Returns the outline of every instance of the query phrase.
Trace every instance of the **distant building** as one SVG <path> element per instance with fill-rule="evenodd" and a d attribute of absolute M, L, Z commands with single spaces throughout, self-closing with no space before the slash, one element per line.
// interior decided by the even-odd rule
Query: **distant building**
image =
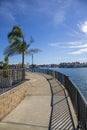
<path fill-rule="evenodd" d="M 16 69 L 21 68 L 21 65 L 19 64 L 13 64 L 8 66 L 10 67 L 8 68 L 12 69 Z"/>

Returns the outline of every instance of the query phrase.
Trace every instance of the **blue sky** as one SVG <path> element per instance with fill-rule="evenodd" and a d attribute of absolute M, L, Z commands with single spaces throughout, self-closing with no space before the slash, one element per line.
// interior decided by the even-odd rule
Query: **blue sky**
<path fill-rule="evenodd" d="M 37 64 L 47 64 L 65 62 L 72 62 L 74 61 L 87 62 L 87 0 L 13 0 L 15 1 L 9 0 L 0 0 L 0 46 L 1 44 L 0 51 L 0 61 L 2 60 L 3 62 L 4 57 L 3 53 L 6 47 L 9 43 L 7 37 L 7 35 L 11 30 L 13 26 L 18 24 L 22 27 L 25 37 L 25 38 L 28 43 L 31 35 L 34 38 L 34 42 L 31 47 L 32 48 L 38 48 L 43 51 L 39 53 L 34 55 L 34 63 Z M 15 55 L 17 56 L 10 57 L 9 60 L 10 63 L 21 63 L 21 55 Z M 25 63 L 31 63 L 31 56 L 25 56 Z"/>

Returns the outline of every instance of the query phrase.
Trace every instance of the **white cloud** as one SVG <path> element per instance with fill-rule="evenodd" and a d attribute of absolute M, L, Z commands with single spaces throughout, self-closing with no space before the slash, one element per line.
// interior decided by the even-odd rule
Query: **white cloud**
<path fill-rule="evenodd" d="M 83 21 L 85 22 L 78 22 L 80 23 L 76 24 L 75 29 L 73 29 L 70 27 L 66 25 L 69 30 L 67 33 L 69 37 L 70 36 L 76 39 L 80 39 L 78 40 L 83 39 L 87 40 L 87 21 Z"/>
<path fill-rule="evenodd" d="M 5 1 L 6 2 L 2 1 L 0 7 L 0 18 L 1 16 L 3 20 L 3 18 L 6 19 L 4 20 L 15 21 L 15 15 L 14 17 L 15 12 L 14 14 L 13 11 L 12 5 L 13 7 L 12 3 Z"/>
<path fill-rule="evenodd" d="M 11 12 L 8 11 L 4 12 L 0 12 L 1 17 L 2 15 L 2 20 L 3 18 L 8 21 L 9 19 L 9 21 L 13 21 L 14 22 L 15 21 L 15 17 Z"/>
<path fill-rule="evenodd" d="M 87 47 L 87 40 L 84 40 L 80 41 L 68 42 L 69 46 L 69 48 L 83 48 Z"/>
<path fill-rule="evenodd" d="M 86 34 L 87 34 L 87 21 L 83 21 L 85 22 L 78 24 L 78 26 L 80 30 L 81 31 Z"/>
<path fill-rule="evenodd" d="M 83 48 L 87 47 L 87 44 L 84 44 L 80 45 L 71 46 L 68 48 Z"/>
<path fill-rule="evenodd" d="M 67 43 L 70 44 L 69 48 L 72 49 L 79 49 L 74 51 L 70 50 L 72 51 L 68 53 L 71 54 L 76 54 L 74 55 L 78 54 L 82 54 L 87 52 L 87 39 L 86 41 L 84 40 L 80 41 L 71 42 Z"/>
<path fill-rule="evenodd" d="M 64 21 L 66 18 L 66 14 L 68 10 L 69 7 L 71 6 L 72 0 L 65 0 L 67 1 L 63 0 L 61 3 L 60 0 L 58 4 L 57 2 L 57 8 L 53 14 L 54 17 L 53 18 L 54 22 L 57 24 L 64 22 Z"/>
<path fill-rule="evenodd" d="M 59 0 L 42 0 L 44 1 L 40 0 L 36 0 L 36 4 L 33 9 L 34 9 L 34 11 L 39 13 L 43 13 L 49 17 L 50 17 L 51 21 L 54 22 L 55 25 L 63 22 L 66 18 L 66 14 L 68 10 L 69 7 L 71 6 L 72 0 L 61 0 L 63 1 Z"/>
<path fill-rule="evenodd" d="M 39 15 L 37 14 L 43 15 L 43 14 L 50 18 L 51 19 L 50 21 L 54 22 L 56 24 L 63 22 L 65 19 L 68 7 L 69 8 L 71 4 L 71 1 L 73 0 L 62 0 L 62 3 L 61 0 L 43 0 L 45 1 L 39 0 L 35 0 L 33 3 L 31 0 L 31 2 L 27 0 L 23 1 L 25 0 L 16 0 L 14 1 L 2 1 L 0 7 L 0 14 L 2 14 L 2 18 L 5 17 L 10 17 L 7 19 L 11 18 L 9 19 L 12 20 L 14 19 L 15 20 L 17 15 L 21 16 L 22 15 L 32 16 L 32 14 Z"/>
<path fill-rule="evenodd" d="M 58 43 L 52 43 L 48 44 L 49 46 L 54 47 L 58 47 Z"/>
<path fill-rule="evenodd" d="M 2 1 L 0 7 L 0 17 L 1 15 L 2 19 L 7 20 L 9 20 L 9 22 L 14 21 L 12 22 L 16 22 L 16 16 L 19 15 L 21 16 L 23 14 L 24 15 L 29 13 L 28 9 L 29 11 L 28 7 L 29 9 L 29 7 L 26 1 L 25 3 L 23 0 L 16 0 L 14 1 Z"/>
<path fill-rule="evenodd" d="M 49 43 L 48 45 L 52 47 L 63 47 L 67 48 L 65 47 L 72 48 L 83 48 L 87 47 L 87 40 L 84 40 L 80 41 L 72 41 L 68 42 L 70 41 L 66 42 L 59 42 Z"/>
<path fill-rule="evenodd" d="M 87 40 L 85 41 L 78 41 L 64 42 L 56 42 L 48 44 L 49 46 L 54 47 L 59 49 L 66 48 L 67 48 L 68 55 L 69 54 L 74 54 L 74 55 L 86 53 L 87 51 Z M 74 49 L 74 50 L 73 51 L 73 49 Z M 76 51 L 76 49 L 77 49 L 77 50 Z"/>
<path fill-rule="evenodd" d="M 70 42 L 66 42 L 70 45 L 75 45 L 79 44 L 79 45 L 83 43 L 80 41 L 72 41 Z"/>
<path fill-rule="evenodd" d="M 87 21 L 83 23 L 85 24 L 82 25 L 82 31 L 85 33 L 87 33 Z"/>
<path fill-rule="evenodd" d="M 87 52 L 87 48 L 82 48 L 84 49 L 80 49 L 69 53 L 70 54 L 82 54 Z"/>
<path fill-rule="evenodd" d="M 74 34 L 72 35 L 80 38 L 80 40 L 79 41 L 69 42 L 67 43 L 71 46 L 68 47 L 71 49 L 79 49 L 77 50 L 73 50 L 75 51 L 71 50 L 71 52 L 69 52 L 69 54 L 73 54 L 77 55 L 78 54 L 82 54 L 87 52 L 87 21 L 84 22 L 79 24 L 77 24 L 79 28 L 79 30 L 78 31 L 74 30 L 72 34 Z M 81 41 L 81 39 L 82 39 L 82 40 Z"/>
<path fill-rule="evenodd" d="M 52 43 L 49 43 L 48 46 L 58 48 L 66 48 L 68 44 L 66 43 L 68 42 L 56 42 Z"/>
<path fill-rule="evenodd" d="M 87 35 L 84 35 L 86 34 L 79 30 L 70 30 L 70 32 L 68 32 L 68 35 L 71 37 L 78 39 L 87 39 Z"/>

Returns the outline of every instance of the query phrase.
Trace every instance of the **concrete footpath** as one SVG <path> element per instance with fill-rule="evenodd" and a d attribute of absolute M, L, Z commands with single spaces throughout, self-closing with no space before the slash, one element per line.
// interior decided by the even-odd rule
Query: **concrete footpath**
<path fill-rule="evenodd" d="M 29 79 L 29 84 L 28 91 L 26 93 L 25 99 L 9 114 L 0 122 L 0 130 L 48 130 L 50 118 L 51 108 L 51 95 L 50 86 L 48 82 L 44 77 L 44 76 L 33 73 L 27 72 L 26 74 L 26 78 Z"/>

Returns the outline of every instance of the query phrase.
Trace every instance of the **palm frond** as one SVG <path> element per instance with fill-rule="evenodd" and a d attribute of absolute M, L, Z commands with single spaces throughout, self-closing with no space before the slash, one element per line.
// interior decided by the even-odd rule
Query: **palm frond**
<path fill-rule="evenodd" d="M 37 53 L 41 51 L 38 49 L 29 49 L 31 50 L 26 50 L 25 54 L 28 55 L 32 54 L 33 53 Z"/>
<path fill-rule="evenodd" d="M 30 36 L 30 43 L 33 43 L 34 41 L 35 40 L 31 37 L 33 36 Z"/>
<path fill-rule="evenodd" d="M 19 37 L 24 37 L 21 27 L 19 25 L 15 25 L 12 30 L 12 32 L 15 32 L 13 33 Z"/>
<path fill-rule="evenodd" d="M 34 41 L 34 39 L 32 37 L 31 35 L 29 44 L 27 44 L 27 50 L 29 48 Z"/>
<path fill-rule="evenodd" d="M 12 44 L 13 45 L 9 45 L 6 49 L 5 48 L 4 55 L 9 56 L 13 56 L 13 55 L 22 53 L 21 50 L 21 45 L 19 44 L 15 44 L 15 46 Z"/>
<path fill-rule="evenodd" d="M 20 38 L 24 38 L 24 37 L 21 27 L 17 25 L 15 25 L 12 29 L 12 30 L 8 35 L 9 40 L 13 39 L 15 36 Z"/>

